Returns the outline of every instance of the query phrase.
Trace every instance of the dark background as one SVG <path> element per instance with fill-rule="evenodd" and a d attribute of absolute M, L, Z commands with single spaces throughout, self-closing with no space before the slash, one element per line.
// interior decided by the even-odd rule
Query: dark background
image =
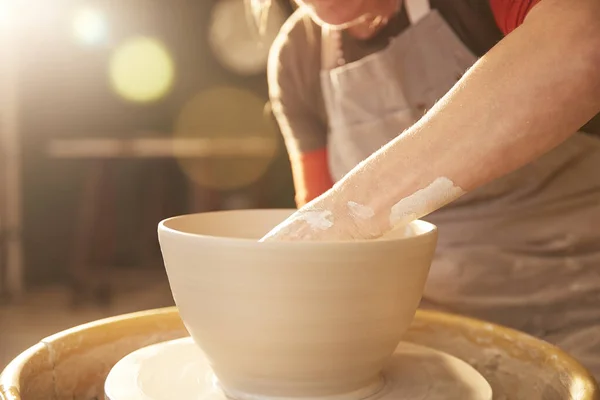
<path fill-rule="evenodd" d="M 26 281 L 29 286 L 67 278 L 83 187 L 90 177 L 89 162 L 84 160 L 56 160 L 47 155 L 48 142 L 54 138 L 91 137 L 134 137 L 141 132 L 152 132 L 156 135 L 170 135 L 179 112 L 187 100 L 200 91 L 224 84 L 249 90 L 267 102 L 266 74 L 248 77 L 240 76 L 221 66 L 212 53 L 208 43 L 208 23 L 214 0 L 140 0 L 98 1 L 91 3 L 103 10 L 110 21 L 110 43 L 103 46 L 83 46 L 73 41 L 68 28 L 71 8 L 77 1 L 52 1 L 53 6 L 31 10 L 41 22 L 37 29 L 31 29 L 20 43 L 20 113 L 23 159 L 23 193 L 24 243 Z M 114 247 L 113 251 L 98 238 L 92 256 L 101 259 L 96 261 L 124 267 L 142 262 L 137 239 L 141 237 L 155 237 L 156 223 L 162 218 L 177 214 L 222 208 L 219 198 L 206 205 L 192 205 L 188 200 L 192 185 L 175 160 L 115 160 L 112 174 L 99 202 L 104 208 L 94 226 L 98 232 L 107 231 Z M 122 39 L 140 34 L 156 37 L 169 49 L 176 66 L 177 78 L 171 91 L 160 100 L 147 104 L 132 103 L 117 96 L 107 83 L 107 65 L 110 53 Z M 262 191 L 259 207 L 293 207 L 293 191 L 288 159 L 281 145 L 277 158 L 258 182 L 235 190 L 239 194 Z M 163 202 L 149 210 L 143 206 L 155 196 L 162 196 Z M 158 188 L 152 186 L 157 176 L 161 176 L 165 184 Z M 292 11 L 291 5 L 283 1 L 286 10 Z M 222 191 L 219 196 L 228 195 L 229 191 Z M 152 238 L 150 246 L 158 246 Z"/>

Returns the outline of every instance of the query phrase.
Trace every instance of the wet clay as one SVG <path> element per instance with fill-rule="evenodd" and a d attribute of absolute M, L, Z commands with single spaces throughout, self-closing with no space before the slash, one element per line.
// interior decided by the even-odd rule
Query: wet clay
<path fill-rule="evenodd" d="M 359 392 L 368 395 L 377 390 L 382 369 L 393 353 L 413 318 L 422 294 L 437 240 L 436 227 L 420 220 L 411 223 L 412 235 L 379 240 L 326 243 L 312 242 L 257 242 L 269 231 L 292 214 L 294 210 L 237 210 L 182 216 L 164 221 L 159 227 L 159 239 L 172 293 L 186 327 L 197 344 L 211 361 L 212 370 L 226 389 L 236 397 L 329 397 Z M 321 216 L 315 216 L 315 224 L 321 226 Z"/>
<path fill-rule="evenodd" d="M 225 392 L 212 372 L 207 359 L 191 338 L 184 338 L 154 345 L 135 351 L 117 363 L 111 371 L 106 381 L 105 392 L 108 400 L 177 400 L 196 399 L 226 400 L 230 398 L 241 400 L 262 400 L 266 397 L 246 397 L 242 394 Z M 361 391 L 344 395 L 327 397 L 326 400 L 355 400 L 368 398 L 384 400 L 445 400 L 450 399 L 473 400 L 492 400 L 492 389 L 484 378 L 474 369 L 463 361 L 449 355 L 425 347 L 402 342 L 382 371 L 381 379 L 374 388 L 374 394 Z M 295 400 L 308 400 L 299 397 Z"/>
<path fill-rule="evenodd" d="M 402 228 L 412 221 L 425 216 L 445 206 L 465 194 L 465 190 L 455 185 L 449 178 L 441 177 L 436 179 L 426 187 L 417 191 L 411 195 L 404 198 L 393 206 L 390 213 L 390 225 L 393 229 Z"/>

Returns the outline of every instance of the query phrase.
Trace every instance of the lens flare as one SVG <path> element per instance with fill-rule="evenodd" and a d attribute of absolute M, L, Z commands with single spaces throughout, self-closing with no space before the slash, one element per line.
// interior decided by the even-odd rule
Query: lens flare
<path fill-rule="evenodd" d="M 174 80 L 174 64 L 168 50 L 158 40 L 145 37 L 136 37 L 128 40 L 119 46 L 111 57 L 109 74 L 112 87 L 114 91 L 127 100 L 135 102 L 149 102 L 158 100 L 167 94 L 171 88 Z"/>
<path fill-rule="evenodd" d="M 76 12 L 73 19 L 73 34 L 78 41 L 84 44 L 90 45 L 102 43 L 106 40 L 108 31 L 107 22 L 103 14 L 98 10 L 90 8 L 84 8 L 77 11 Z"/>
<path fill-rule="evenodd" d="M 238 88 L 230 87 L 218 87 L 200 93 L 191 99 L 184 107 L 176 123 L 175 135 L 180 139 L 187 139 L 189 150 L 186 157 L 180 157 L 179 162 L 184 172 L 195 182 L 205 187 L 227 190 L 239 188 L 252 184 L 262 177 L 278 153 L 278 134 L 272 119 L 265 117 L 263 113 L 265 101 L 252 93 Z M 195 150 L 191 151 L 193 145 Z"/>
<path fill-rule="evenodd" d="M 238 0 L 219 0 L 212 9 L 208 27 L 208 42 L 212 52 L 221 65 L 236 74 L 249 75 L 262 74 L 265 70 L 270 48 L 282 25 L 286 19 L 286 15 L 282 7 L 278 2 L 269 0 L 251 0 L 252 2 L 245 6 L 246 1 Z"/>

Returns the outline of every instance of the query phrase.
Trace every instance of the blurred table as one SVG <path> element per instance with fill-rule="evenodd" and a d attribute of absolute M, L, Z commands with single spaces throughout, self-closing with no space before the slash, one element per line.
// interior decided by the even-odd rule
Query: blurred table
<path fill-rule="evenodd" d="M 249 156 L 264 157 L 272 157 L 274 141 L 259 137 L 248 136 L 244 138 L 226 139 L 188 138 L 145 138 L 123 139 L 97 138 L 67 139 L 58 139 L 50 141 L 48 153 L 53 158 L 91 159 L 140 158 L 195 158 Z"/>
<path fill-rule="evenodd" d="M 87 262 L 88 255 L 93 248 L 94 223 L 104 207 L 103 200 L 106 196 L 105 190 L 112 162 L 119 159 L 187 159 L 247 157 L 272 157 L 275 145 L 272 140 L 250 134 L 242 138 L 209 139 L 205 138 L 168 138 L 144 137 L 128 139 L 100 138 L 75 138 L 51 140 L 46 151 L 51 158 L 66 160 L 84 160 L 89 163 L 85 181 L 80 200 L 73 245 L 73 251 L 69 269 L 73 293 L 74 303 L 78 303 L 83 298 L 94 296 L 97 302 L 107 302 L 111 296 L 107 276 L 109 272 L 107 268 L 90 268 Z M 193 204 L 198 204 L 198 198 L 206 195 L 206 187 L 202 190 L 196 185 L 192 185 L 191 195 Z M 153 180 L 155 193 L 161 193 L 161 179 Z M 160 196 L 149 196 L 148 201 L 152 201 Z"/>

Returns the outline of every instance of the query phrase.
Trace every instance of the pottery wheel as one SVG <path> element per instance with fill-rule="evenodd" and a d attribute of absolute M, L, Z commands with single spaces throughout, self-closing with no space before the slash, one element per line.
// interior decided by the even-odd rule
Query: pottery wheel
<path fill-rule="evenodd" d="M 179 400 L 229 400 L 220 389 L 206 358 L 190 337 L 156 344 L 135 351 L 122 359 L 112 368 L 105 382 L 105 394 L 107 400 L 171 400 L 175 397 Z M 385 385 L 381 391 L 370 398 L 380 400 L 446 400 L 450 399 L 473 400 L 492 400 L 492 391 L 490 385 L 476 370 L 466 363 L 452 356 L 429 348 L 408 343 L 401 343 L 383 372 Z"/>

